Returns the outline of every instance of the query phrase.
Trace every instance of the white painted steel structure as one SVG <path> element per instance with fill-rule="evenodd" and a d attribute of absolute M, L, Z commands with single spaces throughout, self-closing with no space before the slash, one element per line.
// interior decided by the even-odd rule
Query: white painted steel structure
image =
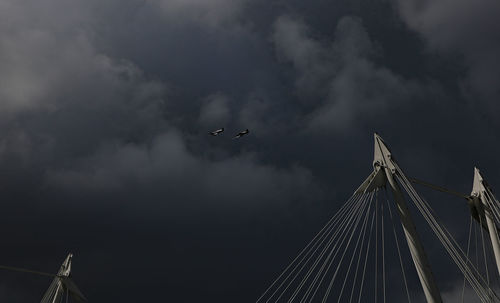
<path fill-rule="evenodd" d="M 86 299 L 70 278 L 72 265 L 72 261 L 73 255 L 70 253 L 66 258 L 62 264 L 57 274 L 54 278 L 51 284 L 42 299 L 41 303 L 61 303 L 64 297 L 68 298 L 70 296 L 80 302 L 86 301 Z"/>
<path fill-rule="evenodd" d="M 398 184 L 395 180 L 393 176 L 396 172 L 395 162 L 389 149 L 379 135 L 375 134 L 374 163 L 375 173 L 380 170 L 384 172 L 384 176 L 392 191 L 405 235 L 407 243 L 425 295 L 427 302 L 432 303 L 438 303 L 442 302 L 441 296 L 436 283 L 428 260 L 412 219 L 402 192 Z"/>
<path fill-rule="evenodd" d="M 480 219 L 481 223 L 483 217 L 485 219 L 495 259 L 498 272 L 500 276 L 500 247 L 498 229 L 495 223 L 494 212 L 495 211 L 494 207 L 496 200 L 491 190 L 481 175 L 479 169 L 474 168 L 474 174 L 473 189 L 471 195 L 473 205 L 479 210 Z"/>
<path fill-rule="evenodd" d="M 500 244 L 497 225 L 500 221 L 500 204 L 476 168 L 471 196 L 465 195 L 414 179 L 408 178 L 398 165 L 385 142 L 379 135 L 375 133 L 373 171 L 352 196 L 259 298 L 256 302 L 327 302 L 331 294 L 335 293 L 337 297 L 330 298 L 339 302 L 362 302 L 363 294 L 373 294 L 376 302 L 381 295 L 386 303 L 384 224 L 384 205 L 387 207 L 392 220 L 391 208 L 395 208 L 398 213 L 405 239 L 427 303 L 441 303 L 442 299 L 433 273 L 406 202 L 405 195 L 413 203 L 464 277 L 464 289 L 467 282 L 482 302 L 500 302 L 499 298 L 491 286 L 486 263 L 486 247 L 482 232 L 485 228 L 488 232 L 498 271 L 500 277 Z M 471 221 L 467 250 L 464 251 L 439 219 L 431 207 L 413 188 L 412 182 L 467 199 L 471 208 Z M 469 248 L 473 223 L 472 218 L 479 223 L 487 280 L 480 273 L 478 263 L 474 264 L 469 257 Z M 374 290 L 368 292 L 363 289 L 369 255 L 375 258 L 373 269 L 375 284 Z M 407 297 L 410 302 L 410 295 L 396 231 L 393 224 L 393 231 Z M 382 254 L 382 287 L 376 283 L 380 276 L 378 272 L 379 246 Z M 344 299 L 344 295 L 348 296 L 349 292 L 344 292 L 348 279 L 352 279 L 352 289 L 349 297 Z M 387 204 L 379 201 L 378 194 L 385 192 Z M 342 264 L 347 254 L 350 260 L 342 272 Z M 386 187 L 392 192 L 393 204 L 389 203 L 389 198 Z M 370 245 L 374 229 L 375 243 Z M 378 233 L 380 219 L 381 239 Z M 349 274 L 354 267 L 353 279 Z M 335 288 L 336 280 L 340 284 Z M 353 237 L 358 232 L 359 237 Z M 376 244 L 380 239 L 382 244 Z M 336 278 L 341 275 L 340 281 Z"/>

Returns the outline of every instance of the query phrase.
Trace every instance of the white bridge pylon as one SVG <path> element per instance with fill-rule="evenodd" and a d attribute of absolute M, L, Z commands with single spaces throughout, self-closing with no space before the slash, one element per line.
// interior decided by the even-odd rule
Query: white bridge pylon
<path fill-rule="evenodd" d="M 41 303 L 61 303 L 66 296 L 66 301 L 67 303 L 70 296 L 78 302 L 84 302 L 88 301 L 71 279 L 72 260 L 73 256 L 71 253 L 66 257 L 57 274 L 50 273 L 27 269 L 9 266 L 0 265 L 0 269 L 9 271 L 26 273 L 54 278 L 52 282 L 42 298 Z"/>
<path fill-rule="evenodd" d="M 436 283 L 423 247 L 417 232 L 412 218 L 400 187 L 395 180 L 394 174 L 397 174 L 396 164 L 389 149 L 379 135 L 375 133 L 374 162 L 373 160 L 374 172 L 367 178 L 366 187 L 362 185 L 359 190 L 365 191 L 370 191 L 384 186 L 388 183 L 392 191 L 406 239 L 414 264 L 426 298 L 427 302 L 432 303 L 438 303 L 442 302 L 441 296 Z"/>
<path fill-rule="evenodd" d="M 57 274 L 54 278 L 48 289 L 42 298 L 41 303 L 61 303 L 64 297 L 68 298 L 70 296 L 77 300 L 79 302 L 83 302 L 87 301 L 85 297 L 74 283 L 70 277 L 71 273 L 71 268 L 73 255 L 70 253 L 66 258 L 60 268 Z"/>
<path fill-rule="evenodd" d="M 500 302 L 499 296 L 491 289 L 489 276 L 486 280 L 469 258 L 470 230 L 467 251 L 466 253 L 442 223 L 428 202 L 419 195 L 408 178 L 398 165 L 388 147 L 379 135 L 374 134 L 375 141 L 373 171 L 341 208 L 327 223 L 323 228 L 263 293 L 256 302 L 322 302 L 359 302 L 376 301 L 382 298 L 384 303 L 388 298 L 386 284 L 386 261 L 399 262 L 402 275 L 402 279 L 390 282 L 391 292 L 400 289 L 395 285 L 400 284 L 409 303 L 412 295 L 409 290 L 402 248 L 399 243 L 396 227 L 393 220 L 393 211 L 398 213 L 403 233 L 427 303 L 442 303 L 440 292 L 408 207 L 407 202 L 412 204 L 424 219 L 464 277 L 464 289 L 467 281 L 481 302 Z M 489 233 L 499 273 L 500 275 L 500 246 L 497 225 L 500 220 L 500 204 L 476 169 L 472 196 L 457 194 L 468 199 L 471 210 L 471 217 L 477 220 Z M 386 258 L 389 241 L 397 248 L 397 254 L 390 260 Z M 385 236 L 384 229 L 392 227 L 394 241 Z M 442 187 L 430 186 L 442 191 Z M 486 248 L 483 240 L 483 253 Z M 390 188 L 391 196 L 386 192 Z"/>
<path fill-rule="evenodd" d="M 480 173 L 479 169 L 474 168 L 474 176 L 473 187 L 469 202 L 471 209 L 471 215 L 478 221 L 481 226 L 485 226 L 484 222 L 486 221 L 486 225 L 489 235 L 493 251 L 498 272 L 500 277 L 500 246 L 498 232 L 498 228 L 495 222 L 500 222 L 500 205 L 490 188 Z"/>

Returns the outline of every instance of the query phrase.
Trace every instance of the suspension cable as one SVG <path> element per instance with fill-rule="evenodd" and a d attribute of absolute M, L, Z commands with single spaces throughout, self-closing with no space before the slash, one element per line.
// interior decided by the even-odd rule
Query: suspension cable
<path fill-rule="evenodd" d="M 365 245 L 364 246 L 365 240 L 366 231 L 368 227 L 366 224 L 365 229 L 363 232 L 363 239 L 362 239 L 360 252 L 358 255 L 357 266 L 356 264 L 355 275 L 353 281 L 353 285 L 351 291 L 349 302 L 351 303 L 353 298 L 355 288 L 357 281 L 358 271 L 361 259 Z M 373 227 L 373 222 L 374 212 L 372 216 L 371 214 L 372 220 L 372 225 Z M 366 250 L 368 250 L 369 242 L 368 243 L 367 247 L 366 245 Z M 371 236 L 371 232 L 369 236 L 370 238 Z"/>
<path fill-rule="evenodd" d="M 28 273 L 39 275 L 52 277 L 56 277 L 57 275 L 54 274 L 37 271 L 21 268 L 19 268 L 7 266 L 0 265 L 0 269 L 12 271 Z"/>
<path fill-rule="evenodd" d="M 343 245 L 349 234 L 346 229 L 346 232 L 342 234 L 340 244 L 336 243 L 333 248 L 329 251 L 318 271 L 314 277 L 312 282 L 309 286 L 305 293 L 303 298 L 301 301 L 306 299 L 311 293 L 314 289 L 311 300 L 315 295 L 321 284 L 328 270 L 326 267 L 334 251 L 336 252 L 333 257 L 334 259 L 338 252 L 337 247 L 339 248 Z M 363 199 L 363 206 L 360 211 L 352 214 L 362 213 L 366 204 L 367 199 Z M 353 227 L 351 223 L 349 226 L 353 228 L 351 234 L 354 233 L 358 223 L 355 223 Z M 326 249 L 320 256 L 317 261 L 319 262 L 327 251 Z M 356 222 L 360 222 L 359 221 L 360 216 L 358 214 Z M 370 195 L 366 195 L 365 198 L 366 198 Z M 355 215 L 351 218 L 354 219 Z"/>
<path fill-rule="evenodd" d="M 467 246 L 467 259 L 469 256 L 470 246 L 471 236 L 472 230 L 473 218 L 471 215 L 470 217 L 469 232 Z M 464 275 L 463 286 L 462 291 L 461 302 L 464 303 L 464 298 L 466 282 L 465 276 Z"/>
<path fill-rule="evenodd" d="M 478 229 L 476 224 L 474 224 L 474 229 L 475 247 L 475 254 L 476 264 L 476 268 L 479 268 L 479 259 L 478 246 L 479 248 L 478 242 L 477 229 Z M 482 228 L 480 225 L 479 228 Z"/>
<path fill-rule="evenodd" d="M 489 271 L 488 269 L 486 253 L 486 248 L 485 244 L 483 228 L 480 228 L 481 234 L 481 240 L 483 253 L 484 263 L 486 274 L 488 287 L 490 284 Z M 480 214 L 479 218 L 480 222 L 480 226 L 484 225 L 483 224 L 482 221 L 482 217 Z"/>
<path fill-rule="evenodd" d="M 325 302 L 329 294 L 334 281 L 336 277 L 341 264 L 344 258 L 348 248 L 350 244 L 355 231 L 359 223 L 362 216 L 361 215 L 357 218 L 353 231 L 350 236 L 347 243 L 346 248 L 343 253 L 330 283 L 324 296 L 322 302 Z M 321 278 L 320 283 L 317 285 L 320 285 L 326 276 L 326 271 L 327 273 L 333 263 L 334 260 L 339 251 L 336 251 L 335 255 L 331 258 L 327 267 L 326 270 Z M 373 197 L 373 194 L 370 194 L 370 196 L 369 200 L 367 204 L 371 205 L 371 201 Z M 333 251 L 329 253 L 329 255 L 325 261 L 329 258 Z M 319 289 L 318 287 L 315 292 Z M 364 208 L 363 211 L 361 214 L 364 212 Z"/>
<path fill-rule="evenodd" d="M 388 189 L 384 188 L 385 190 L 386 200 L 389 212 L 391 223 L 393 229 L 393 233 L 396 244 L 398 255 L 403 277 L 404 284 L 408 300 L 409 303 L 411 303 L 411 300 L 407 281 L 401 254 L 399 243 L 397 236 L 395 225 L 393 219 L 392 212 L 388 197 L 387 190 Z"/>
<path fill-rule="evenodd" d="M 365 257 L 363 269 L 363 272 L 361 280 L 360 290 L 358 299 L 358 303 L 362 302 L 361 301 L 363 290 L 364 283 L 365 279 L 365 275 L 366 271 L 368 258 L 370 250 L 370 244 L 373 232 L 373 227 L 376 216 L 375 212 L 373 218 L 372 216 L 370 231 L 369 238 L 367 246 L 367 251 Z M 375 243 L 377 242 L 375 241 L 374 241 Z"/>
<path fill-rule="evenodd" d="M 415 178 L 407 177 L 408 180 L 413 183 L 422 185 L 441 192 L 446 193 L 463 198 L 467 199 L 471 196 L 463 194 L 459 192 L 452 190 L 439 186 L 420 180 Z"/>
<path fill-rule="evenodd" d="M 378 279 L 378 220 L 379 222 L 378 215 L 378 195 L 376 201 L 376 205 L 375 212 L 376 210 L 375 229 L 375 243 L 374 241 L 375 249 L 375 271 L 374 269 L 375 277 L 374 281 L 375 285 L 375 303 L 379 302 L 378 301 L 378 287 L 377 283 Z"/>
<path fill-rule="evenodd" d="M 355 245 L 353 254 L 352 254 L 346 274 L 344 280 L 341 291 L 340 292 L 338 296 L 338 303 L 340 303 L 345 286 L 348 280 L 349 275 L 351 267 L 353 263 L 353 261 L 356 255 L 358 246 L 361 237 L 362 235 L 364 239 L 364 235 L 366 230 L 368 219 L 370 216 L 371 203 L 370 203 L 364 219 L 363 222 L 358 238 Z M 361 246 L 360 248 L 359 255 L 361 255 L 361 250 L 362 252 Z"/>
<path fill-rule="evenodd" d="M 385 242 L 384 223 L 384 204 L 382 201 L 381 206 L 381 224 L 382 244 L 382 272 L 383 280 L 382 278 L 383 286 L 383 302 L 386 303 L 386 286 L 385 267 Z"/>
<path fill-rule="evenodd" d="M 435 233 L 438 238 L 446 249 L 459 268 L 467 278 L 483 302 L 488 300 L 486 288 L 482 286 L 477 277 L 482 278 L 479 274 L 477 276 L 471 273 L 471 269 L 467 266 L 450 240 L 439 223 L 436 220 L 429 210 L 430 206 L 422 200 L 414 190 L 409 183 L 401 182 L 417 207 Z M 406 181 L 403 178 L 402 181 Z M 454 240 L 453 237 L 450 238 Z"/>
<path fill-rule="evenodd" d="M 349 199 L 341 208 L 327 223 L 316 235 L 288 266 L 283 271 L 258 299 L 256 302 L 259 302 L 273 287 L 296 261 L 302 256 L 299 263 L 295 264 L 293 269 L 285 278 L 282 282 L 272 294 L 270 298 L 274 295 L 276 291 L 280 289 L 282 285 L 286 282 L 289 277 L 297 268 L 301 264 L 303 260 L 319 242 L 315 240 L 323 238 L 324 235 L 328 235 L 331 230 L 335 225 L 336 221 L 336 218 L 340 218 L 356 201 L 357 195 L 352 195 Z"/>
<path fill-rule="evenodd" d="M 334 228 L 336 225 L 344 225 L 346 221 L 344 214 L 349 213 L 350 208 L 355 208 L 357 204 L 362 197 L 362 195 L 354 194 L 329 221 L 318 233 L 290 264 L 261 296 L 257 301 L 258 303 L 264 297 L 290 268 L 296 263 L 293 268 L 271 295 L 266 302 L 268 302 L 284 284 L 297 269 L 302 264 L 299 270 L 296 274 L 300 273 L 304 267 L 319 248 Z M 296 276 L 288 283 L 287 289 L 296 277 Z M 303 263 L 304 259 L 308 256 L 310 257 Z M 285 289 L 283 293 L 287 290 Z"/>
<path fill-rule="evenodd" d="M 464 255 L 465 255 L 456 241 L 447 230 L 438 223 L 431 211 L 432 209 L 429 204 L 418 195 L 402 172 L 397 166 L 398 179 L 399 178 L 402 185 L 403 185 L 417 207 L 435 233 L 436 235 L 448 252 L 457 265 L 467 278 L 480 297 L 482 301 L 487 301 L 489 296 L 487 293 L 491 294 L 492 292 L 489 287 L 485 287 L 479 282 L 478 277 L 484 282 L 484 279 L 479 275 L 472 274 L 471 269 L 463 259 L 459 253 L 459 250 Z"/>
<path fill-rule="evenodd" d="M 329 295 L 334 282 L 339 270 L 340 266 L 341 265 L 347 251 L 347 247 L 346 249 L 343 253 L 336 269 L 325 294 L 323 298 L 322 303 L 325 303 Z M 373 195 L 371 195 L 369 203 L 369 206 L 371 206 L 371 202 L 373 197 Z M 351 241 L 353 234 L 352 234 L 347 245 L 348 248 L 349 244 Z M 333 262 L 333 257 L 332 259 L 328 267 L 329 269 Z M 356 224 L 357 225 L 359 222 L 356 223 Z"/>
<path fill-rule="evenodd" d="M 328 250 L 339 232 L 341 232 L 339 238 L 342 238 L 341 243 L 342 244 L 348 233 L 348 231 L 353 224 L 350 224 L 355 217 L 355 215 L 362 206 L 364 206 L 365 199 L 365 195 L 363 195 L 361 200 L 358 203 L 354 210 L 349 215 L 345 225 L 342 229 L 337 230 L 332 238 L 330 239 L 306 274 L 303 278 L 299 285 L 295 290 L 289 300 L 289 302 L 293 300 L 297 295 L 308 279 L 317 266 L 324 255 Z M 335 243 L 334 248 L 336 247 L 338 243 Z M 283 295 L 283 292 L 278 299 Z"/>
<path fill-rule="evenodd" d="M 397 175 L 401 182 L 419 210 L 422 214 L 441 242 L 457 265 L 467 278 L 480 297 L 482 301 L 488 301 L 492 296 L 499 299 L 489 286 L 484 287 L 478 279 L 482 280 L 484 282 L 484 280 L 475 268 L 471 268 L 463 258 L 464 253 L 449 231 L 436 221 L 433 211 L 429 204 L 417 194 L 399 167 L 395 164 L 397 168 Z M 476 270 L 476 275 L 471 271 L 472 269 Z"/>

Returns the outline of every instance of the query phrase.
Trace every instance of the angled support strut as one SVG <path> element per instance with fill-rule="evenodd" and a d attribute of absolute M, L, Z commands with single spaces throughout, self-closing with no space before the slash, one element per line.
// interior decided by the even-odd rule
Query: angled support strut
<path fill-rule="evenodd" d="M 413 261 L 427 301 L 429 303 L 441 303 L 442 299 L 429 264 L 428 260 L 417 232 L 399 184 L 395 180 L 394 175 L 396 172 L 396 168 L 394 160 L 387 146 L 379 135 L 375 133 L 374 163 L 374 171 L 362 185 L 358 191 L 363 191 L 367 192 L 383 186 L 389 185 L 393 194 L 397 209 L 407 242 Z"/>
<path fill-rule="evenodd" d="M 500 277 L 500 244 L 498 230 L 494 218 L 493 211 L 490 206 L 496 201 L 492 201 L 494 196 L 491 190 L 481 175 L 479 169 L 474 168 L 474 175 L 473 188 L 470 200 L 471 210 L 475 208 L 478 218 L 485 218 L 486 224 L 493 250 L 498 271 Z M 479 219 L 479 223 L 484 225 L 484 221 Z"/>

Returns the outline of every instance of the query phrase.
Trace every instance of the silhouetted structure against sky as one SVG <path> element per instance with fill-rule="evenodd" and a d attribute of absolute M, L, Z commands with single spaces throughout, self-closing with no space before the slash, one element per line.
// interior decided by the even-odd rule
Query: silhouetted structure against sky
<path fill-rule="evenodd" d="M 500 187 L 498 123 L 500 45 L 498 37 L 500 6 L 497 2 L 457 1 L 340 1 L 186 0 L 34 1 L 4 0 L 0 2 L 0 222 L 3 242 L 0 263 L 51 272 L 69 252 L 75 253 L 73 277 L 90 302 L 148 302 L 164 300 L 165 296 L 172 302 L 254 302 L 276 276 L 329 219 L 370 171 L 373 132 L 378 130 L 398 153 L 398 161 L 408 175 L 460 191 L 469 193 L 472 167 L 479 166 L 493 188 Z M 47 287 L 47 280 L 16 273 L 0 273 L 0 302 L 37 302 Z M 463 281 L 450 273 L 451 265 L 437 243 L 427 243 L 425 230 L 422 239 L 445 300 L 453 297 Z M 468 209 L 459 205 L 441 219 L 458 234 L 458 241 L 467 241 Z M 236 142 L 208 136 L 206 132 L 223 126 L 228 130 L 250 129 L 251 134 Z M 438 212 L 458 202 L 429 191 L 422 193 Z M 418 291 L 417 279 L 408 282 Z"/>

